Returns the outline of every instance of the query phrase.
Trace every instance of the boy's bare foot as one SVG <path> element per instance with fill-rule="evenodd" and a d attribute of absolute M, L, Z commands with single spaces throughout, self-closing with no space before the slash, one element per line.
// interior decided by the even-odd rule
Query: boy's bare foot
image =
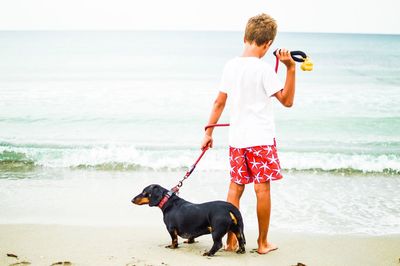
<path fill-rule="evenodd" d="M 267 243 L 267 245 L 263 244 L 259 245 L 258 250 L 257 248 L 257 253 L 260 254 L 266 254 L 270 252 L 278 249 L 279 248 L 275 245 L 271 243 Z"/>

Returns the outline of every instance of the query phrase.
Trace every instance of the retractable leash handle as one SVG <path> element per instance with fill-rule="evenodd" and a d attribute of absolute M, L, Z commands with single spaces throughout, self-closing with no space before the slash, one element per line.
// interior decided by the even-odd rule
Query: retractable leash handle
<path fill-rule="evenodd" d="M 313 69 L 313 63 L 309 57 L 307 56 L 305 52 L 301 51 L 291 51 L 290 54 L 292 58 L 295 62 L 302 63 L 301 65 L 301 69 L 304 71 L 312 71 Z M 277 58 L 275 70 L 276 73 L 277 71 L 279 62 L 278 58 Z M 273 55 L 277 57 L 278 56 L 276 54 L 279 49 L 278 49 L 273 52 Z"/>
<path fill-rule="evenodd" d="M 307 57 L 306 53 L 305 53 L 302 51 L 291 51 L 290 54 L 294 61 L 302 63 L 303 62 L 304 62 Z M 274 57 L 278 55 L 276 54 L 278 50 L 281 50 L 279 49 L 278 49 L 273 52 Z M 301 57 L 298 57 L 299 56 Z"/>

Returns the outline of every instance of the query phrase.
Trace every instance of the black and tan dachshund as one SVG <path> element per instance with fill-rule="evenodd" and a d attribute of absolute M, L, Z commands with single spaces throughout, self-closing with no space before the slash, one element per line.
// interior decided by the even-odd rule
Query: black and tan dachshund
<path fill-rule="evenodd" d="M 163 212 L 164 222 L 169 233 L 172 239 L 172 243 L 168 248 L 178 248 L 178 236 L 187 239 L 186 243 L 194 243 L 196 238 L 203 235 L 212 233 L 213 245 L 211 249 L 203 254 L 205 256 L 213 256 L 222 246 L 222 239 L 225 234 L 232 231 L 236 236 L 238 240 L 239 246 L 237 253 L 245 253 L 245 237 L 243 233 L 243 222 L 242 217 L 238 209 L 230 203 L 223 201 L 215 201 L 198 204 L 191 203 L 170 192 L 166 189 L 158 185 L 154 184 L 146 187 L 143 191 L 132 200 L 132 203 L 139 205 L 148 204 L 151 206 L 159 206 Z"/>

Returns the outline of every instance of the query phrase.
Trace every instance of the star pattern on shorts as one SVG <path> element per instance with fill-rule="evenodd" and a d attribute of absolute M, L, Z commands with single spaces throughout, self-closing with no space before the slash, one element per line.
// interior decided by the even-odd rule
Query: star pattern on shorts
<path fill-rule="evenodd" d="M 257 183 L 267 182 L 277 180 L 282 178 L 279 160 L 273 145 L 266 145 L 264 146 L 258 146 L 243 148 L 237 148 L 231 147 L 229 157 L 230 165 L 231 181 L 239 185 L 247 184 L 252 182 Z"/>
<path fill-rule="evenodd" d="M 264 149 L 266 152 L 267 150 L 267 156 L 272 150 L 272 149 L 270 145 L 269 145 L 265 148 Z"/>
<path fill-rule="evenodd" d="M 261 164 L 263 165 L 259 168 L 266 170 L 271 168 L 269 167 L 267 162 L 265 162 Z"/>
<path fill-rule="evenodd" d="M 277 164 L 277 157 L 276 159 L 272 153 L 271 157 L 267 158 L 270 160 L 270 164 L 274 164 L 273 163 Z"/>
<path fill-rule="evenodd" d="M 255 177 L 255 179 L 259 184 L 262 178 L 260 175 L 260 173 L 259 171 Z"/>
<path fill-rule="evenodd" d="M 232 152 L 235 153 L 235 152 L 239 152 L 241 150 L 238 148 L 232 148 Z"/>
<path fill-rule="evenodd" d="M 242 169 L 243 166 L 240 166 L 237 171 L 238 175 L 241 177 L 242 177 L 242 173 L 243 173 L 247 172 L 243 170 Z"/>
<path fill-rule="evenodd" d="M 277 175 L 280 175 L 281 173 L 281 169 L 279 168 L 277 169 L 273 169 L 273 171 L 275 171 Z"/>
<path fill-rule="evenodd" d="M 236 156 L 234 159 L 237 163 L 239 159 L 243 158 L 244 160 L 244 154 L 242 155 Z"/>
<path fill-rule="evenodd" d="M 236 173 L 234 169 L 235 169 L 235 166 L 231 166 L 230 171 L 231 175 L 232 173 Z"/>
<path fill-rule="evenodd" d="M 251 168 L 252 170 L 255 166 L 256 169 L 258 169 L 258 164 L 263 164 L 259 162 L 258 163 L 254 157 L 252 162 L 249 163 L 252 164 Z"/>
<path fill-rule="evenodd" d="M 266 176 L 266 180 L 268 181 L 272 181 L 274 179 L 272 171 L 271 174 L 267 175 Z"/>
<path fill-rule="evenodd" d="M 258 158 L 260 156 L 261 150 L 258 150 L 254 152 L 254 156 L 255 154 Z"/>

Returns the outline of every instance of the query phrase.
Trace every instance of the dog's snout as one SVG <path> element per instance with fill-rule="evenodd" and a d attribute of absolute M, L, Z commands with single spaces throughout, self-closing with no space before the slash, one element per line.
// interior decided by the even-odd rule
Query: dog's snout
<path fill-rule="evenodd" d="M 150 204 L 149 203 L 150 199 L 142 194 L 139 194 L 139 195 L 133 198 L 131 202 L 136 205 Z"/>
<path fill-rule="evenodd" d="M 130 201 L 134 204 L 137 204 L 138 200 L 141 198 L 141 194 L 140 194 L 136 196 Z"/>

